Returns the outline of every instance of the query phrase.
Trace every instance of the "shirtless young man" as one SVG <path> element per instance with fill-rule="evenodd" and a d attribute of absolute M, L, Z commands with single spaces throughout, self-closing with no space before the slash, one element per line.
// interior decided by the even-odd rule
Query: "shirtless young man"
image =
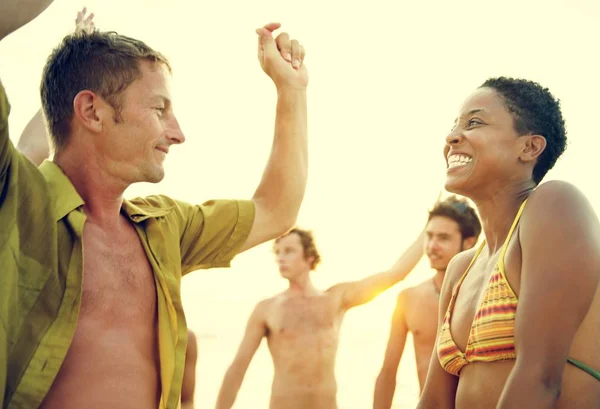
<path fill-rule="evenodd" d="M 271 298 L 259 302 L 249 318 L 245 334 L 235 358 L 225 375 L 216 405 L 217 409 L 228 409 L 232 407 L 249 364 L 263 338 L 266 337 L 274 364 L 274 374 L 270 404 L 270 409 L 337 409 L 336 393 L 337 387 L 334 371 L 340 328 L 345 313 L 351 308 L 366 303 L 407 276 L 421 258 L 423 251 L 423 232 L 388 271 L 373 275 L 359 281 L 338 284 L 325 291 L 314 288 L 309 274 L 319 264 L 320 258 L 311 233 L 300 229 L 294 229 L 274 242 L 274 250 L 281 275 L 289 281 L 289 289 Z"/>
<path fill-rule="evenodd" d="M 259 63 L 276 85 L 278 97 L 273 149 L 261 182 L 252 200 L 210 201 L 198 207 L 160 195 L 128 201 L 121 195 L 130 184 L 141 181 L 158 182 L 164 177 L 163 161 L 171 145 L 185 141 L 172 108 L 169 90 L 169 65 L 163 56 L 139 41 L 113 33 L 93 32 L 67 36 L 47 61 L 42 80 L 42 103 L 55 150 L 53 162 L 46 161 L 38 168 L 13 146 L 8 133 L 9 103 L 0 83 L 0 264 L 3 268 L 0 288 L 0 400 L 5 408 L 148 408 L 175 409 L 180 402 L 187 336 L 179 292 L 181 275 L 200 268 L 226 267 L 236 254 L 283 233 L 294 224 L 304 193 L 307 169 L 306 124 L 306 99 L 307 71 L 302 62 L 303 48 L 286 35 L 271 36 L 278 24 L 270 24 L 259 30 Z M 47 0 L 3 0 L 0 4 L 0 40 L 37 16 L 51 2 Z"/>
<path fill-rule="evenodd" d="M 398 297 L 397 304 L 392 320 L 389 339 L 382 368 L 376 382 L 373 409 L 389 409 L 392 403 L 396 385 L 398 367 L 404 350 L 406 338 L 410 331 L 413 335 L 413 339 L 417 370 L 421 391 L 424 385 L 436 337 L 440 289 L 450 260 L 457 254 L 474 246 L 481 231 L 481 225 L 475 211 L 463 200 L 459 200 L 455 197 L 451 197 L 442 202 L 438 202 L 430 212 L 424 242 L 425 251 L 432 269 L 436 270 L 435 276 L 419 285 L 402 291 Z"/>

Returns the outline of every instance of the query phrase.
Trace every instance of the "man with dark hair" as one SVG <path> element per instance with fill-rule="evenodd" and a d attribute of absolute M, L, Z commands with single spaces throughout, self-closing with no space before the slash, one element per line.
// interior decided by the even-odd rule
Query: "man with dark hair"
<path fill-rule="evenodd" d="M 436 271 L 434 277 L 414 287 L 406 289 L 399 294 L 395 311 L 393 315 L 389 339 L 382 368 L 376 382 L 373 409 L 391 409 L 397 380 L 397 373 L 408 333 L 412 333 L 418 377 L 421 391 L 424 385 L 435 342 L 437 330 L 437 319 L 440 291 L 448 264 L 455 255 L 474 246 L 481 231 L 481 224 L 473 208 L 465 201 L 453 196 L 439 203 L 430 211 L 423 244 L 432 269 Z"/>
<path fill-rule="evenodd" d="M 164 57 L 140 41 L 112 33 L 94 31 L 69 34 L 48 59 L 42 79 L 42 103 L 55 150 L 53 162 L 46 161 L 38 168 L 12 146 L 8 131 L 9 103 L 0 84 L 0 264 L 3 276 L 0 286 L 0 400 L 5 408 L 150 408 L 173 409 L 179 406 L 184 372 L 187 331 L 180 300 L 180 276 L 199 268 L 226 267 L 236 254 L 282 234 L 293 226 L 304 194 L 307 169 L 306 123 L 306 88 L 308 80 L 302 45 L 285 34 L 272 38 L 279 24 L 269 24 L 258 30 L 260 67 L 274 80 L 278 97 L 273 148 L 261 182 L 252 200 L 221 200 L 192 205 L 163 196 L 124 200 L 123 191 L 137 181 L 158 182 L 164 175 L 162 163 L 171 145 L 182 143 L 185 139 L 172 109 L 169 88 L 169 65 Z M 32 0 L 24 3 L 8 0 L 0 4 L 0 39 L 34 18 L 49 4 L 47 0 Z"/>
<path fill-rule="evenodd" d="M 290 283 L 287 290 L 257 304 L 249 319 L 244 337 L 233 362 L 226 372 L 216 404 L 216 409 L 228 409 L 232 407 L 248 367 L 263 338 L 267 338 L 275 369 L 270 404 L 270 409 L 304 409 L 308 408 L 337 409 L 336 393 L 337 389 L 334 370 L 341 323 L 347 310 L 368 302 L 407 276 L 421 258 L 423 251 L 423 232 L 388 271 L 373 275 L 358 281 L 338 284 L 325 291 L 318 290 L 312 283 L 310 274 L 317 266 L 321 259 L 311 232 L 296 228 L 274 241 L 274 251 L 280 274 Z"/>

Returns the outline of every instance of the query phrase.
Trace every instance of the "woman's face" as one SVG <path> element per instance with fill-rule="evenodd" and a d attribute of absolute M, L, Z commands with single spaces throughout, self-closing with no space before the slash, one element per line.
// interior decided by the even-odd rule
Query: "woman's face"
<path fill-rule="evenodd" d="M 505 183 L 521 180 L 526 176 L 526 172 L 531 170 L 529 166 L 525 168 L 519 159 L 528 138 L 520 138 L 515 130 L 513 117 L 500 94 L 492 88 L 479 88 L 464 102 L 452 130 L 446 138 L 444 150 L 447 166 L 446 190 L 469 197 L 476 195 L 478 191 L 487 189 L 492 185 L 501 186 Z"/>

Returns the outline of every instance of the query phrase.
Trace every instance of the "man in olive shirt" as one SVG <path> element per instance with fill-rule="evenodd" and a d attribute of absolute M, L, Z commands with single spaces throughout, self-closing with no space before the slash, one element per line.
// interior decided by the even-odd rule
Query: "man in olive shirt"
<path fill-rule="evenodd" d="M 163 178 L 163 161 L 171 146 L 185 140 L 172 110 L 169 91 L 169 64 L 161 55 L 139 41 L 112 33 L 82 33 L 68 36 L 50 56 L 42 77 L 42 103 L 55 150 L 54 162 L 44 162 L 38 169 L 12 146 L 8 130 L 9 105 L 3 88 L 0 84 L 0 263 L 2 270 L 0 286 L 0 400 L 5 408 L 177 408 L 180 400 L 187 334 L 179 290 L 181 275 L 200 268 L 226 267 L 236 254 L 283 233 L 294 224 L 305 189 L 307 166 L 306 127 L 306 73 L 301 45 L 282 34 L 275 40 L 271 34 L 279 25 L 271 24 L 259 29 L 259 60 L 264 71 L 274 80 L 278 94 L 273 149 L 262 180 L 251 201 L 210 201 L 197 207 L 162 195 L 126 201 L 122 195 L 127 186 L 138 181 L 157 182 Z M 48 5 L 49 0 L 3 0 L 0 6 L 0 40 L 35 17 Z"/>

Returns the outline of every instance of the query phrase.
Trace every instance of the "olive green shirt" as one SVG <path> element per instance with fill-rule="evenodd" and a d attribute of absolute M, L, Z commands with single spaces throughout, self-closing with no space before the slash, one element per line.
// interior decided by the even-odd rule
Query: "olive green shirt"
<path fill-rule="evenodd" d="M 56 164 L 46 161 L 38 168 L 15 149 L 9 138 L 8 129 L 9 104 L 0 81 L 0 401 L 5 409 L 38 408 L 51 386 L 62 364 L 75 332 L 82 295 L 83 257 L 82 234 L 86 217 L 82 207 L 83 201 L 68 178 Z M 181 276 L 195 269 L 227 266 L 246 240 L 253 223 L 255 210 L 252 202 L 228 200 L 210 201 L 199 206 L 187 204 L 164 196 L 154 196 L 125 202 L 121 208 L 135 227 L 152 268 L 156 283 L 161 389 L 160 409 L 174 409 L 178 407 L 184 369 L 187 333 L 180 295 Z"/>

